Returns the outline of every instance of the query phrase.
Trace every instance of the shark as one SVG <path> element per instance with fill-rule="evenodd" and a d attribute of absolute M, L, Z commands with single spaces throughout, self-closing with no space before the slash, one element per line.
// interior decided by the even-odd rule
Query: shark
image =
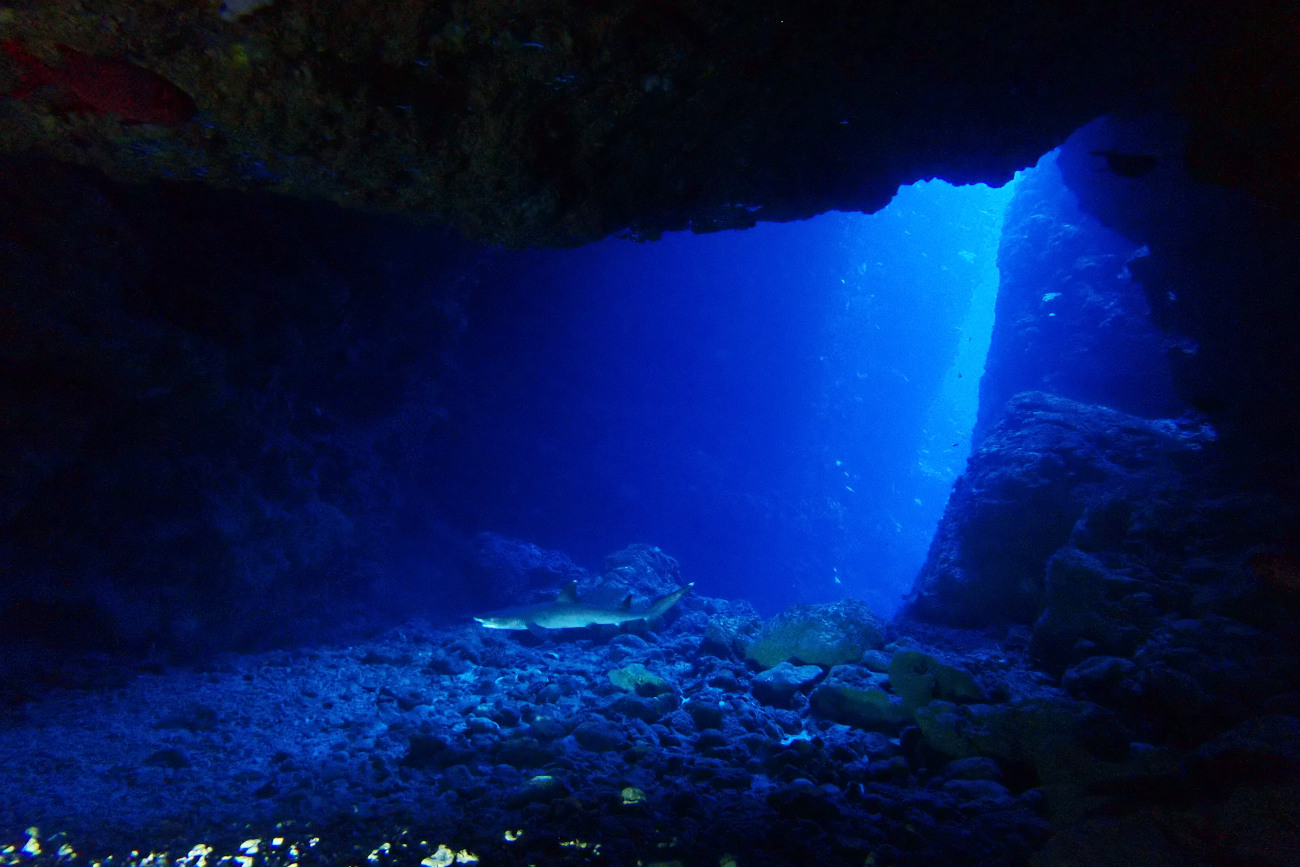
<path fill-rule="evenodd" d="M 679 602 L 694 586 L 693 581 L 652 601 L 644 607 L 633 609 L 630 593 L 618 607 L 608 607 L 580 602 L 577 597 L 576 580 L 561 590 L 554 601 L 506 608 L 473 617 L 482 626 L 492 629 L 519 630 L 539 628 L 548 629 L 565 629 L 587 627 L 595 625 L 618 625 L 641 620 L 650 620 L 661 616 Z"/>

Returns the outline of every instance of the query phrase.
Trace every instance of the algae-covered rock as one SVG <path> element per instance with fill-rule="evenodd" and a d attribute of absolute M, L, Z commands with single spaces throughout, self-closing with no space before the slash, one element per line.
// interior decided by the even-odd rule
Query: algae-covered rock
<path fill-rule="evenodd" d="M 1121 701 L 1126 679 L 1132 675 L 1138 666 L 1130 660 L 1121 657 L 1105 656 L 1090 656 L 1064 673 L 1061 686 L 1074 698 L 1087 698 L 1113 707 Z"/>
<path fill-rule="evenodd" d="M 617 687 L 627 692 L 632 692 L 644 697 L 653 697 L 672 692 L 673 688 L 670 683 L 658 675 L 651 672 L 643 665 L 639 663 L 634 663 L 624 667 L 610 671 L 608 676 L 611 682 Z"/>
<path fill-rule="evenodd" d="M 1045 606 L 1057 606 L 1039 638 L 1047 654 L 1067 653 L 1079 631 L 1092 640 L 1120 645 L 1130 639 L 1117 631 L 1111 611 L 1087 608 L 1086 599 L 1114 598 L 1122 583 L 1102 563 L 1075 549 L 1064 555 L 1048 575 L 1048 562 L 1068 545 L 1082 518 L 1081 544 L 1102 544 L 1101 539 L 1129 529 L 1123 501 L 1160 494 L 1178 475 L 1176 467 L 1208 442 L 1206 430 L 1186 431 L 1174 424 L 1131 416 L 1108 407 L 1078 402 L 1042 392 L 1025 392 L 1008 401 L 1001 399 L 988 405 L 1002 411 L 1002 419 L 983 439 L 955 487 L 904 612 L 914 619 L 953 626 L 980 627 L 1006 621 L 1029 624 L 1039 617 Z M 1120 646 L 1102 650 L 1123 656 Z M 981 418 L 982 426 L 996 420 Z"/>
<path fill-rule="evenodd" d="M 958 703 L 987 702 L 987 695 L 969 672 L 940 662 L 928 654 L 911 650 L 904 650 L 895 654 L 889 666 L 889 678 L 892 689 L 900 698 L 907 709 L 914 710 L 936 699 Z"/>
<path fill-rule="evenodd" d="M 1300 771 L 1300 720 L 1287 715 L 1271 715 L 1248 721 L 1220 734 L 1190 753 L 1188 764 L 1190 772 L 1205 785 L 1216 783 L 1225 790 L 1239 781 L 1272 781 L 1295 777 Z"/>
<path fill-rule="evenodd" d="M 616 726 L 604 720 L 591 720 L 578 725 L 572 733 L 572 737 L 582 748 L 591 752 L 608 752 L 622 749 L 629 745 L 626 734 Z"/>
<path fill-rule="evenodd" d="M 869 670 L 875 672 L 884 673 L 888 672 L 892 659 L 891 655 L 886 651 L 882 650 L 870 650 L 865 653 L 862 658 L 860 664 Z"/>
<path fill-rule="evenodd" d="M 746 656 L 764 668 L 770 668 L 782 662 L 792 661 L 829 667 L 859 660 L 866 651 L 883 647 L 882 623 L 863 602 L 856 600 L 844 600 L 831 604 L 793 606 L 763 625 L 757 638 L 746 651 Z"/>
<path fill-rule="evenodd" d="M 814 714 L 821 718 L 867 730 L 893 734 L 912 722 L 912 715 L 899 700 L 881 687 L 883 679 L 856 677 L 851 667 L 834 668 L 827 680 L 816 688 L 810 696 L 810 706 Z M 841 668 L 851 668 L 847 672 Z"/>
<path fill-rule="evenodd" d="M 1005 705 L 975 704 L 963 705 L 937 700 L 915 710 L 915 719 L 928 745 L 938 753 L 956 759 L 982 755 L 1010 765 L 1033 769 L 1041 782 L 1089 783 L 1166 774 L 1165 752 L 1131 755 L 1128 734 L 1111 713 L 1091 703 L 1060 699 L 1032 699 Z"/>
<path fill-rule="evenodd" d="M 676 590 L 686 583 L 682 578 L 680 566 L 677 560 L 664 552 L 659 547 L 637 543 L 608 555 L 603 560 L 599 586 L 604 589 L 611 604 L 619 604 L 630 592 L 638 599 L 654 599 Z M 588 589 L 580 586 L 580 591 Z"/>
<path fill-rule="evenodd" d="M 693 722 L 695 728 L 700 731 L 704 731 L 714 729 L 719 730 L 723 728 L 725 717 L 724 709 L 716 701 L 690 700 L 683 705 L 683 709 Z"/>
<path fill-rule="evenodd" d="M 977 704 L 963 706 L 947 701 L 934 701 L 915 710 L 916 720 L 929 746 L 952 759 L 985 756 L 1017 764 L 1034 764 L 1035 758 L 1046 750 L 1066 744 L 1074 739 L 1076 708 L 1074 703 L 1045 700 L 1031 700 L 1025 702 L 1003 705 Z"/>

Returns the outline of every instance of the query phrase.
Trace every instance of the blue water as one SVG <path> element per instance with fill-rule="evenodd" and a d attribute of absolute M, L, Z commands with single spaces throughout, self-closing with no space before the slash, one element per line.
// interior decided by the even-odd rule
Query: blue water
<path fill-rule="evenodd" d="M 470 309 L 462 391 L 448 402 L 449 421 L 459 431 L 440 465 L 452 468 L 430 482 L 429 506 L 462 532 L 492 530 L 566 552 L 579 564 L 597 569 L 602 556 L 637 541 L 657 545 L 675 557 L 705 595 L 747 599 L 768 615 L 792 603 L 863 597 L 883 616 L 893 612 L 921 564 L 953 480 L 964 466 L 997 285 L 996 256 L 1001 214 L 1011 190 L 930 182 L 903 189 L 889 207 L 874 215 L 831 213 L 807 221 L 706 235 L 676 234 L 648 244 L 612 239 L 577 250 L 532 253 L 511 261 Z"/>

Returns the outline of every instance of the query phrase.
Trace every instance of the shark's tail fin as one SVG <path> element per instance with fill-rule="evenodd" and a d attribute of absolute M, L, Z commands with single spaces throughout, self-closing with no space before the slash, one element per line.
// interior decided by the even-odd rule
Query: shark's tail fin
<path fill-rule="evenodd" d="M 662 596 L 652 602 L 649 607 L 646 615 L 647 619 L 660 616 L 677 604 L 683 597 L 689 593 L 694 586 L 694 582 L 690 582 L 676 590 Z"/>

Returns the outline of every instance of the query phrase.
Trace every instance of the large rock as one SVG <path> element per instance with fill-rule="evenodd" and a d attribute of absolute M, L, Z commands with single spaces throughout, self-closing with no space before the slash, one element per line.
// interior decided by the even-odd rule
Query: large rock
<path fill-rule="evenodd" d="M 824 675 L 820 666 L 810 665 L 797 666 L 784 662 L 755 676 L 752 683 L 753 694 L 761 703 L 782 708 L 789 708 L 795 694 Z"/>
<path fill-rule="evenodd" d="M 959 705 L 938 700 L 916 710 L 915 718 L 929 748 L 953 760 L 981 756 L 988 757 L 1034 775 L 1040 782 L 1078 784 L 1100 781 L 1137 772 L 1124 764 L 1131 758 L 1126 731 L 1109 712 L 1087 702 L 1044 698 L 998 705 L 986 704 Z"/>
<path fill-rule="evenodd" d="M 1002 420 L 972 455 L 966 472 L 957 482 L 923 568 L 903 611 L 910 617 L 955 626 L 980 626 L 1004 622 L 1030 623 L 1041 613 L 1045 600 L 1045 578 L 1048 559 L 1069 541 L 1078 523 L 1082 532 L 1102 533 L 1109 526 L 1092 512 L 1117 496 L 1130 503 L 1159 497 L 1186 484 L 1183 473 L 1213 434 L 1196 425 L 1138 418 L 1103 407 L 1084 404 L 1032 391 L 1010 400 Z M 1121 537 L 1133 519 L 1128 514 L 1105 515 Z M 1097 544 L 1114 542 L 1109 536 Z"/>
<path fill-rule="evenodd" d="M 614 686 L 626 692 L 630 692 L 643 697 L 652 697 L 672 693 L 674 689 L 673 685 L 659 675 L 652 672 L 639 662 L 621 668 L 612 670 L 608 674 L 609 679 Z"/>
<path fill-rule="evenodd" d="M 467 566 L 479 603 L 487 607 L 503 607 L 519 604 L 534 593 L 543 592 L 553 598 L 555 588 L 586 576 L 586 572 L 576 565 L 562 552 L 544 549 L 526 541 L 507 537 L 494 532 L 481 532 L 474 539 L 475 550 Z"/>
<path fill-rule="evenodd" d="M 830 667 L 860 660 L 866 651 L 883 647 L 882 623 L 863 602 L 855 600 L 843 600 L 832 604 L 795 606 L 779 614 L 763 626 L 757 638 L 747 649 L 746 656 L 765 669 L 786 661 Z"/>
<path fill-rule="evenodd" d="M 655 546 L 637 543 L 606 556 L 602 562 L 602 584 L 625 589 L 625 592 L 637 592 L 653 598 L 676 590 L 685 583 L 678 561 Z"/>
<path fill-rule="evenodd" d="M 1131 578 L 1112 572 L 1097 558 L 1066 546 L 1049 560 L 1046 581 L 1046 609 L 1035 624 L 1032 647 L 1039 659 L 1056 668 L 1093 655 L 1128 656 L 1134 652 L 1141 637 L 1139 629 L 1132 622 L 1135 605 L 1125 606 L 1123 601 L 1142 591 Z"/>
<path fill-rule="evenodd" d="M 891 687 L 908 710 L 913 710 L 936 699 L 961 703 L 980 702 L 988 700 L 985 691 L 968 671 L 939 661 L 930 655 L 919 651 L 903 650 L 895 653 L 889 668 L 889 679 Z"/>
<path fill-rule="evenodd" d="M 1294 779 L 1300 772 L 1300 720 L 1292 716 L 1271 715 L 1249 721 L 1221 734 L 1192 752 L 1189 758 L 1190 770 L 1194 777 L 1221 788 L 1246 780 L 1261 782 Z"/>
<path fill-rule="evenodd" d="M 857 728 L 893 735 L 914 721 L 911 712 L 897 697 L 885 690 L 879 678 L 866 676 L 854 666 L 838 666 L 830 672 L 828 678 L 813 691 L 810 697 L 810 709 L 817 717 Z"/>

